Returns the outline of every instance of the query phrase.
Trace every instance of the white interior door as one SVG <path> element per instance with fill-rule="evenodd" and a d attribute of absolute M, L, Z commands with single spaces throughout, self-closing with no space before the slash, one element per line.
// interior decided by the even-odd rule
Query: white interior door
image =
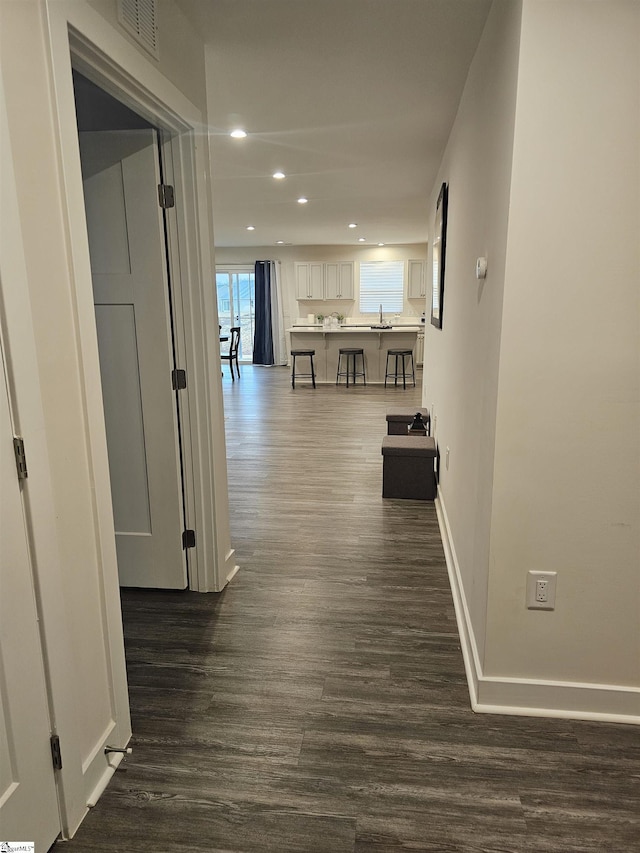
<path fill-rule="evenodd" d="M 182 547 L 183 511 L 176 403 L 171 381 L 173 358 L 163 222 L 158 200 L 159 168 L 155 130 L 85 132 L 79 134 L 98 339 L 120 583 L 124 586 L 184 589 L 187 585 L 186 557 Z"/>
<path fill-rule="evenodd" d="M 0 722 L 0 838 L 34 842 L 36 853 L 46 853 L 61 829 L 50 745 L 50 729 L 41 642 L 39 633 L 32 574 L 23 507 L 13 451 L 13 437 L 3 361 L 0 357 Z"/>

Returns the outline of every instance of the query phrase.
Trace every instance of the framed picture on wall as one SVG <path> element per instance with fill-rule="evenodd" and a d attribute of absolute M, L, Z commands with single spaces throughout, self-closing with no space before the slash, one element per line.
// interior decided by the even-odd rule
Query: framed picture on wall
<path fill-rule="evenodd" d="M 441 187 L 437 202 L 434 235 L 432 247 L 432 291 L 431 324 L 438 328 L 442 329 L 445 274 L 445 259 L 447 220 L 448 197 L 448 185 L 444 182 Z"/>

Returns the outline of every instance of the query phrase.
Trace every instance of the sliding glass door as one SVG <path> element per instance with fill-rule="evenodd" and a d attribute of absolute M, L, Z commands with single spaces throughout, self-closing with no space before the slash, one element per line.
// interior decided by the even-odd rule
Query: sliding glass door
<path fill-rule="evenodd" d="M 241 326 L 239 357 L 240 361 L 251 362 L 253 355 L 254 326 L 255 286 L 254 273 L 252 269 L 228 271 L 217 269 L 216 274 L 216 285 L 219 322 L 222 326 L 220 335 L 228 335 L 231 326 Z"/>

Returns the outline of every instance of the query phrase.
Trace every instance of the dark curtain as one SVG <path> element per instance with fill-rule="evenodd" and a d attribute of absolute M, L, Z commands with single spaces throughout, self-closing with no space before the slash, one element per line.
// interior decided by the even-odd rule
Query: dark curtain
<path fill-rule="evenodd" d="M 255 261 L 255 329 L 253 353 L 253 363 L 261 365 L 274 365 L 274 358 L 271 307 L 271 290 L 270 261 Z"/>

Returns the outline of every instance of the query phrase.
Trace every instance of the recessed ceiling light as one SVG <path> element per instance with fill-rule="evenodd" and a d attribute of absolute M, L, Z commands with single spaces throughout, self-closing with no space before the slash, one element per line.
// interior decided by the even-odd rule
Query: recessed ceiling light
<path fill-rule="evenodd" d="M 277 246 L 278 245 L 280 245 L 284 244 L 284 241 L 283 240 L 280 240 L 276 241 Z"/>
<path fill-rule="evenodd" d="M 246 131 L 243 130 L 238 128 L 231 131 L 230 135 L 232 138 L 239 139 L 245 138 L 247 135 Z"/>
<path fill-rule="evenodd" d="M 348 227 L 351 228 L 355 228 L 357 227 L 357 223 L 349 223 Z"/>
<path fill-rule="evenodd" d="M 248 225 L 246 230 L 251 231 L 255 230 L 255 227 L 251 225 L 249 227 Z"/>
<path fill-rule="evenodd" d="M 358 242 L 366 242 L 366 238 L 362 237 L 360 237 L 359 239 L 358 237 Z"/>
<path fill-rule="evenodd" d="M 277 171 L 273 174 L 273 178 L 278 180 L 283 179 L 287 176 L 281 171 Z"/>
<path fill-rule="evenodd" d="M 301 197 L 297 200 L 299 204 L 304 204 L 308 203 L 308 199 L 304 197 Z"/>
<path fill-rule="evenodd" d="M 379 247 L 383 247 L 385 244 L 383 242 L 379 242 L 378 245 Z"/>

